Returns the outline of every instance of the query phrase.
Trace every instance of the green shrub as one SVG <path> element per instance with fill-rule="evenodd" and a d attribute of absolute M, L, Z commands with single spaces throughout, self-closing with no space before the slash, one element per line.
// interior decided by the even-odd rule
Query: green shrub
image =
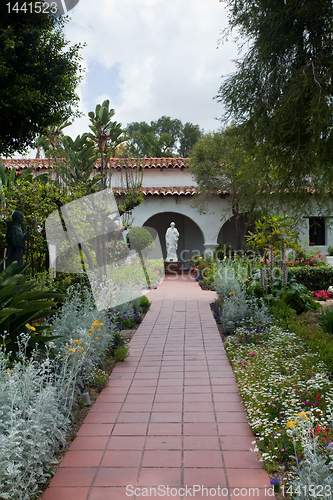
<path fill-rule="evenodd" d="M 300 314 L 307 311 L 314 310 L 318 309 L 321 306 L 314 301 L 306 286 L 302 284 L 297 282 L 291 281 L 286 288 L 281 291 L 280 299 L 288 306 L 295 310 L 297 314 Z"/>
<path fill-rule="evenodd" d="M 140 308 L 146 308 L 147 310 L 149 309 L 151 304 L 148 298 L 144 295 L 143 294 L 140 298 L 140 300 L 139 304 Z"/>
<path fill-rule="evenodd" d="M 109 375 L 103 370 L 99 368 L 97 368 L 94 370 L 93 377 L 93 384 L 100 390 L 106 386 L 108 382 L 109 378 Z"/>
<path fill-rule="evenodd" d="M 143 250 L 149 247 L 152 248 L 153 242 L 153 238 L 148 230 L 142 227 L 134 227 L 130 229 L 127 235 L 127 241 L 129 246 L 132 250 L 136 250 L 139 254 Z"/>
<path fill-rule="evenodd" d="M 333 335 L 333 309 L 327 309 L 323 311 L 318 315 L 319 319 L 319 324 L 323 330 L 331 335 Z"/>
<path fill-rule="evenodd" d="M 124 361 L 129 355 L 129 346 L 125 344 L 118 347 L 117 348 L 114 352 L 114 357 L 116 360 L 117 361 Z"/>
<path fill-rule="evenodd" d="M 13 262 L 5 270 L 0 272 L 0 337 L 6 336 L 6 345 L 7 351 L 11 353 L 10 359 L 13 360 L 18 348 L 17 341 L 22 333 L 30 333 L 30 338 L 27 353 L 29 357 L 36 346 L 41 351 L 45 351 L 47 343 L 57 338 L 49 333 L 50 328 L 41 324 L 30 325 L 30 323 L 38 320 L 42 320 L 56 312 L 57 302 L 63 299 L 63 295 L 50 291 L 48 292 L 35 290 L 36 284 L 33 280 L 28 281 L 26 276 L 22 274 L 28 266 L 27 264 L 15 269 L 17 263 Z M 5 261 L 0 260 L 0 265 Z"/>
<path fill-rule="evenodd" d="M 325 291 L 329 286 L 333 285 L 333 266 L 326 266 L 322 267 L 289 267 L 289 273 L 294 275 L 295 278 L 298 283 L 302 284 L 312 291 L 320 290 L 324 289 Z"/>

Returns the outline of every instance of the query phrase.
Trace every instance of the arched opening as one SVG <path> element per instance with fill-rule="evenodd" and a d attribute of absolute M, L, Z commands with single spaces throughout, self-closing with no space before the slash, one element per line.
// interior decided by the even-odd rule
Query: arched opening
<path fill-rule="evenodd" d="M 204 238 L 200 227 L 190 218 L 182 214 L 175 212 L 164 212 L 162 213 L 158 213 L 147 219 L 143 225 L 148 228 L 150 227 L 155 229 L 158 233 L 160 239 L 164 260 L 166 257 L 166 251 L 165 234 L 172 221 L 175 222 L 176 227 L 180 233 L 177 252 L 179 260 L 186 262 L 189 258 L 198 253 L 202 253 L 204 250 Z M 185 264 L 184 268 L 189 268 L 189 266 Z"/>
<path fill-rule="evenodd" d="M 231 249 L 235 250 L 239 250 L 244 249 L 245 245 L 245 236 L 248 231 L 248 225 L 246 215 L 239 215 L 237 222 L 235 216 L 232 217 L 224 223 L 219 232 L 217 240 L 219 244 L 224 245 L 229 245 Z"/>

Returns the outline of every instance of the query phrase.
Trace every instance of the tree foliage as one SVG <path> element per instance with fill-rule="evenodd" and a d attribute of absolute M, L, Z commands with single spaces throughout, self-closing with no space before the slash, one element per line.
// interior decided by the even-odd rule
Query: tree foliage
<path fill-rule="evenodd" d="M 270 216 L 264 216 L 255 222 L 255 228 L 253 232 L 249 231 L 246 240 L 248 245 L 258 250 L 264 248 L 272 247 L 274 250 L 287 249 L 292 249 L 296 250 L 299 246 L 299 233 L 296 229 L 294 220 L 287 215 L 280 216 L 280 215 L 275 214 Z M 281 258 L 285 258 L 283 254 Z"/>
<path fill-rule="evenodd" d="M 111 120 L 115 113 L 115 110 L 109 108 L 109 100 L 105 100 L 102 105 L 98 104 L 95 110 L 88 113 L 91 122 L 89 126 L 92 132 L 87 135 L 93 142 L 98 150 L 101 160 L 101 166 L 100 170 L 101 174 L 101 187 L 103 190 L 106 185 L 106 179 L 105 170 L 107 161 L 109 157 L 114 157 L 119 146 L 129 138 L 125 134 L 125 130 L 121 128 L 122 124 Z"/>
<path fill-rule="evenodd" d="M 235 127 L 230 127 L 223 131 L 207 134 L 193 147 L 189 160 L 190 169 L 199 187 L 200 192 L 199 203 L 201 197 L 202 203 L 214 196 L 228 197 L 229 205 L 236 222 L 238 245 L 241 249 L 241 231 L 240 218 L 241 214 L 247 214 L 247 225 L 249 226 L 263 211 L 267 211 L 271 202 L 269 194 L 269 184 L 260 168 L 260 164 L 251 156 L 241 131 Z"/>
<path fill-rule="evenodd" d="M 8 13 L 8 8 L 3 1 L 0 10 L 0 105 L 1 109 L 0 120 L 0 154 L 8 156 L 16 151 L 21 152 L 32 144 L 37 134 L 41 134 L 46 131 L 47 127 L 54 126 L 77 114 L 75 110 L 79 99 L 75 90 L 81 78 L 81 72 L 79 51 L 82 45 L 69 45 L 64 36 L 63 30 L 65 22 L 64 18 L 43 14 L 24 12 Z"/>
<path fill-rule="evenodd" d="M 227 120 L 231 117 L 239 124 L 243 124 L 251 137 L 253 145 L 259 148 L 262 162 L 274 164 L 276 168 L 276 179 L 282 188 L 293 184 L 293 188 L 303 188 L 315 182 L 317 187 L 322 183 L 323 177 L 332 179 L 333 137 L 332 133 L 333 115 L 333 5 L 331 0 L 316 2 L 312 0 L 220 0 L 225 2 L 229 11 L 229 29 L 225 30 L 224 38 L 234 29 L 238 29 L 242 42 L 248 41 L 250 45 L 245 55 L 236 62 L 237 68 L 235 73 L 225 78 L 216 97 L 225 105 Z"/>
<path fill-rule="evenodd" d="M 166 116 L 163 116 L 157 120 L 153 121 L 149 124 L 145 122 L 133 122 L 127 125 L 126 131 L 130 137 L 128 144 L 123 153 L 128 156 L 141 157 L 171 157 L 176 156 L 187 157 L 192 147 L 199 139 L 203 133 L 199 126 L 188 122 L 184 124 L 178 119 L 172 119 Z"/>
<path fill-rule="evenodd" d="M 90 194 L 97 188 L 100 182 L 100 175 L 92 175 L 95 168 L 94 162 L 96 161 L 97 157 L 93 142 L 87 140 L 87 134 L 76 136 L 75 140 L 68 136 L 63 136 L 61 141 L 62 161 L 58 161 L 55 167 L 56 171 L 62 180 L 69 189 L 75 192 L 77 187 L 80 186 L 84 194 Z"/>

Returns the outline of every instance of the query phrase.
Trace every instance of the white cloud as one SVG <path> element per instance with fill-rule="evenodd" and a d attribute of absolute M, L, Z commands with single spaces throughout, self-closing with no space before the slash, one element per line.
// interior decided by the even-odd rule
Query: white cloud
<path fill-rule="evenodd" d="M 227 18 L 224 5 L 217 0 L 94 0 L 82 0 L 70 13 L 72 19 L 66 27 L 66 36 L 71 43 L 86 42 L 87 46 L 81 52 L 88 70 L 93 67 L 96 74 L 86 76 L 79 90 L 82 111 L 86 113 L 107 95 L 116 111 L 115 119 L 124 125 L 133 121 L 152 121 L 164 115 L 198 124 L 207 131 L 219 128 L 220 124 L 213 117 L 223 115 L 223 107 L 213 100 L 221 83 L 221 76 L 233 71 L 234 67 L 231 59 L 237 58 L 237 47 L 231 42 L 216 48 L 221 29 L 227 26 Z M 72 136 L 87 130 L 88 119 L 84 118 L 75 123 L 69 132 Z M 107 76 L 109 70 L 113 77 L 115 65 L 119 77 L 115 86 Z M 98 68 L 103 68 L 101 81 L 98 74 Z M 103 88 L 101 96 L 101 83 L 106 83 Z"/>

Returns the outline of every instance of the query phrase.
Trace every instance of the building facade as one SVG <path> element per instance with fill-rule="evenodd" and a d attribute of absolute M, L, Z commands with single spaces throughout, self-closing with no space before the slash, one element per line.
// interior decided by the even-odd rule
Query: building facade
<path fill-rule="evenodd" d="M 116 192 L 121 190 L 121 171 L 126 160 L 127 169 L 143 169 L 142 191 L 144 195 L 144 201 L 133 210 L 133 225 L 151 227 L 158 232 L 162 247 L 163 257 L 166 258 L 165 233 L 171 222 L 175 222 L 180 235 L 178 249 L 179 259 L 185 262 L 194 254 L 216 248 L 219 244 L 227 245 L 236 250 L 237 246 L 236 230 L 227 193 L 212 197 L 201 212 L 195 205 L 195 198 L 198 192 L 198 187 L 190 172 L 185 158 L 145 158 L 137 160 L 131 159 L 122 160 L 118 158 L 110 160 L 108 174 L 108 182 Z M 326 255 L 328 246 L 333 244 L 333 233 L 328 224 L 326 219 L 317 215 L 314 207 L 313 216 L 305 218 L 299 227 L 301 240 L 304 246 L 314 246 L 320 249 L 323 255 Z M 35 176 L 48 171 L 52 179 L 54 175 L 53 168 L 53 160 L 43 159 L 34 160 L 4 160 L 5 166 L 10 169 L 15 167 L 19 173 L 29 167 L 33 167 Z M 98 163 L 95 170 L 98 171 Z"/>

